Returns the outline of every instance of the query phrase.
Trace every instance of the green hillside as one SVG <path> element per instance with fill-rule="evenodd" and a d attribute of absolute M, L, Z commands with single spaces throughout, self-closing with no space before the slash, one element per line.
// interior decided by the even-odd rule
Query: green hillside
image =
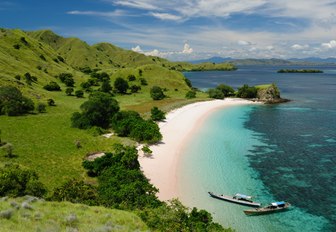
<path fill-rule="evenodd" d="M 103 208 L 105 207 L 95 207 L 79 204 L 75 204 L 67 202 L 49 202 L 32 197 L 26 197 L 22 198 L 4 198 L 0 199 L 0 218 L 1 232 L 24 231 L 28 232 L 43 231 L 105 231 L 148 231 L 146 224 L 137 216 L 133 213 L 125 211 Z"/>

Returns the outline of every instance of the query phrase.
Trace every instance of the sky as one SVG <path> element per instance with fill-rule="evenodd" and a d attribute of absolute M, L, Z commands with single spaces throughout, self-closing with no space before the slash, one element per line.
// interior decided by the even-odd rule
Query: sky
<path fill-rule="evenodd" d="M 91 44 L 102 42 L 108 42 L 123 48 L 132 50 L 149 55 L 153 55 L 175 60 L 189 60 L 204 59 L 216 56 L 238 58 L 278 58 L 282 59 L 312 57 L 336 57 L 336 0 L 54 0 L 0 0 L 0 27 L 28 30 L 50 29 L 63 37 L 77 37 Z"/>

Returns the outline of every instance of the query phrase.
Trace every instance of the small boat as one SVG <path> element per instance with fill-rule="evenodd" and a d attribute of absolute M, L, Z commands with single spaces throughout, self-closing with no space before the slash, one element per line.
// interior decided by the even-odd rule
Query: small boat
<path fill-rule="evenodd" d="M 233 196 L 218 195 L 211 192 L 207 192 L 211 195 L 210 196 L 218 199 L 223 200 L 234 203 L 250 206 L 259 207 L 261 206 L 261 204 L 253 201 L 251 196 L 249 196 L 242 194 L 238 193 Z"/>
<path fill-rule="evenodd" d="M 273 213 L 286 210 L 289 206 L 290 208 L 290 203 L 282 201 L 280 202 L 276 202 L 272 203 L 269 205 L 264 207 L 252 209 L 250 210 L 244 210 L 244 213 L 247 215 L 257 215 Z"/>

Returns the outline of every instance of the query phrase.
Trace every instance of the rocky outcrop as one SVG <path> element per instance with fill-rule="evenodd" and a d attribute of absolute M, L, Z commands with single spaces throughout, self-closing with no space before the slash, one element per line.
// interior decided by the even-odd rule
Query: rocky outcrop
<path fill-rule="evenodd" d="M 275 84 L 273 84 L 269 86 L 264 88 L 261 88 L 257 90 L 257 97 L 258 101 L 265 102 L 263 103 L 269 104 L 273 104 L 286 102 L 290 101 L 288 99 L 284 99 L 280 97 L 280 92 L 278 88 Z"/>

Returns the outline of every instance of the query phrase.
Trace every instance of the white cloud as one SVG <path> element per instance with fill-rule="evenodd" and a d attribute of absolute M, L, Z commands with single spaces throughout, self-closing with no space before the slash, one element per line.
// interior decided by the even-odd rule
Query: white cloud
<path fill-rule="evenodd" d="M 82 11 L 74 10 L 72 11 L 68 11 L 67 14 L 74 15 L 84 15 L 93 16 L 108 17 L 123 16 L 127 15 L 125 13 L 127 12 L 120 10 L 111 11 L 107 12 L 91 11 Z"/>
<path fill-rule="evenodd" d="M 185 43 L 184 46 L 182 53 L 185 54 L 191 54 L 193 51 L 193 47 L 192 49 L 188 43 Z"/>
<path fill-rule="evenodd" d="M 143 0 L 125 0 L 119 1 L 121 0 L 114 1 L 116 0 L 109 1 L 107 0 L 107 2 L 111 2 L 117 5 L 125 6 L 129 7 L 142 9 L 153 10 L 160 8 L 156 6 L 155 7 L 155 2 L 151 3 L 153 1 Z"/>
<path fill-rule="evenodd" d="M 132 51 L 140 53 L 143 53 L 143 51 L 139 45 L 138 45 L 135 47 L 131 48 Z"/>
<path fill-rule="evenodd" d="M 321 46 L 326 49 L 332 49 L 336 48 L 336 40 L 331 40 L 330 42 L 326 43 L 322 43 Z"/>
<path fill-rule="evenodd" d="M 156 13 L 153 12 L 149 14 L 151 15 L 162 20 L 168 20 L 177 21 L 183 19 L 181 18 L 183 17 L 172 14 L 166 13 Z"/>
<path fill-rule="evenodd" d="M 295 44 L 291 46 L 292 49 L 297 50 L 302 50 L 310 48 L 309 47 L 309 45 L 305 45 Z"/>
<path fill-rule="evenodd" d="M 241 40 L 240 39 L 237 43 L 239 44 L 237 45 L 246 46 L 252 45 L 252 43 L 247 41 Z"/>
<path fill-rule="evenodd" d="M 153 50 L 148 52 L 144 52 L 145 55 L 148 56 L 157 56 L 162 57 L 165 55 L 158 50 L 159 49 L 155 49 Z"/>

